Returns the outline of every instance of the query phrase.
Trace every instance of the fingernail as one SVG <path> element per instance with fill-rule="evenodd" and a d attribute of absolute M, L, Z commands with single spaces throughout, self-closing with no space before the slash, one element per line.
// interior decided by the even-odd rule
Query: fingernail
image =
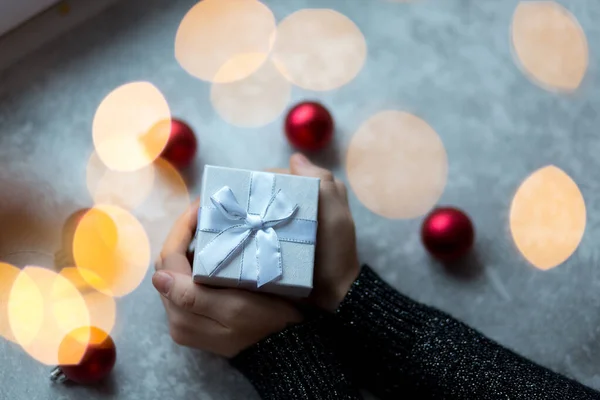
<path fill-rule="evenodd" d="M 309 165 L 310 163 L 310 162 L 307 157 L 300 153 L 296 153 L 294 157 L 295 158 L 295 162 L 300 165 Z"/>
<path fill-rule="evenodd" d="M 160 271 L 155 273 L 152 279 L 153 284 L 158 291 L 164 295 L 168 294 L 171 288 L 173 283 L 173 279 L 170 274 Z"/>

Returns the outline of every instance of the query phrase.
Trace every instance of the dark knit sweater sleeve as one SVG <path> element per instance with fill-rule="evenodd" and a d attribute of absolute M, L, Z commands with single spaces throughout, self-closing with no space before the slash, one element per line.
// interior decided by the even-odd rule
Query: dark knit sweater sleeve
<path fill-rule="evenodd" d="M 531 362 L 503 347 L 445 313 L 418 303 L 400 294 L 384 282 L 369 267 L 365 266 L 336 313 L 338 321 L 342 325 L 338 351 L 339 355 L 351 369 L 354 379 L 382 399 L 457 399 L 463 400 L 511 399 L 544 400 L 600 399 L 600 394 L 578 383 Z"/>
<path fill-rule="evenodd" d="M 329 335 L 324 335 L 325 331 L 331 328 L 331 319 L 320 317 L 303 323 L 289 327 L 283 331 L 267 338 L 245 350 L 231 360 L 232 365 L 247 377 L 264 400 L 298 400 L 302 399 L 329 400 L 362 400 L 359 392 L 346 377 L 339 362 L 335 357 L 331 344 L 324 341 Z"/>

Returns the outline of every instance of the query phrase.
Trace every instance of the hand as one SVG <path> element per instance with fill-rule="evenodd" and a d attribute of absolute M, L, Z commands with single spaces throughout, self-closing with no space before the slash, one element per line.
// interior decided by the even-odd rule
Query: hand
<path fill-rule="evenodd" d="M 277 297 L 235 289 L 214 288 L 193 283 L 192 268 L 186 254 L 188 247 L 192 240 L 196 225 L 199 201 L 176 222 L 167 240 L 156 265 L 157 270 L 152 279 L 153 284 L 160 293 L 169 321 L 171 338 L 178 344 L 204 350 L 230 358 L 235 356 L 241 351 L 268 336 L 284 329 L 290 324 L 302 322 L 302 314 L 291 304 Z"/>
<path fill-rule="evenodd" d="M 357 277 L 360 269 L 357 252 L 354 222 L 349 207 L 346 187 L 344 183 L 335 178 L 330 171 L 317 167 L 301 154 L 294 154 L 290 160 L 290 172 L 295 175 L 321 178 L 319 198 L 317 245 L 315 259 L 315 267 L 314 288 L 311 298 L 312 302 L 319 307 L 329 311 L 335 311 L 346 295 L 351 285 Z"/>

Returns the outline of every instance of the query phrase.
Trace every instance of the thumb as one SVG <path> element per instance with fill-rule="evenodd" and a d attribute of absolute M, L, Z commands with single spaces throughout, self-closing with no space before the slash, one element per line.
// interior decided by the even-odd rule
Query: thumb
<path fill-rule="evenodd" d="M 332 174 L 329 170 L 321 168 L 315 165 L 306 157 L 300 153 L 296 153 L 290 157 L 290 169 L 291 173 L 295 175 L 319 178 L 323 181 L 329 181 L 333 182 L 334 178 Z"/>
<path fill-rule="evenodd" d="M 190 277 L 184 274 L 168 271 L 157 271 L 152 278 L 152 283 L 162 296 L 175 306 L 186 311 L 216 319 L 218 316 L 216 312 L 227 302 L 225 294 L 221 290 L 208 287 L 194 283 Z"/>

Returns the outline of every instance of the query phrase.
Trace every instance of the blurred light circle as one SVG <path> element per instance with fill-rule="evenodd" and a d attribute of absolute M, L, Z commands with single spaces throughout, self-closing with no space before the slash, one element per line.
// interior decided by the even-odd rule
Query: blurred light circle
<path fill-rule="evenodd" d="M 87 282 L 80 273 L 78 268 L 74 267 L 68 267 L 61 270 L 59 274 L 70 281 L 82 295 L 88 309 L 90 318 L 90 325 L 96 327 L 109 334 L 112 330 L 115 324 L 116 318 L 116 303 L 114 298 L 98 291 Z M 86 273 L 89 278 L 93 272 L 88 270 Z M 101 277 L 95 277 L 95 281 L 101 280 Z M 102 286 L 107 287 L 107 285 Z"/>
<path fill-rule="evenodd" d="M 14 281 L 9 294 L 8 305 L 8 319 L 11 330 L 16 341 L 24 348 L 30 345 L 37 336 L 44 322 L 44 314 L 45 300 L 37 283 L 28 273 L 27 269 L 23 269 Z"/>
<path fill-rule="evenodd" d="M 36 267 L 25 267 L 14 282 L 9 298 L 9 319 L 11 328 L 16 340 L 29 355 L 43 364 L 50 365 L 58 364 L 59 347 L 66 334 L 76 328 L 89 325 L 89 313 L 85 302 L 78 290 L 65 278 L 48 269 Z M 76 364 L 84 354 L 74 354 L 69 362 Z"/>
<path fill-rule="evenodd" d="M 166 100 L 158 89 L 149 82 L 134 82 L 120 86 L 107 95 L 97 109 L 93 122 L 93 139 L 96 152 L 101 161 L 111 170 L 120 171 L 135 171 L 152 163 L 160 154 L 164 148 L 169 137 L 169 131 L 160 132 L 152 131 L 153 135 L 152 140 L 148 140 L 147 136 L 152 128 L 159 120 L 170 119 L 170 110 Z"/>
<path fill-rule="evenodd" d="M 191 204 L 189 191 L 185 182 L 179 171 L 167 161 L 161 158 L 155 162 L 156 173 L 154 186 L 151 193 L 140 207 L 136 209 L 136 215 L 147 232 L 151 246 L 151 251 L 152 259 L 158 256 L 169 233 L 170 229 L 181 215 L 188 210 Z"/>
<path fill-rule="evenodd" d="M 266 5 L 256 0 L 203 0 L 190 9 L 181 22 L 176 35 L 175 44 L 175 56 L 180 65 L 191 75 L 205 81 L 222 83 L 231 82 L 247 77 L 259 68 L 267 59 L 273 43 L 273 36 L 276 31 L 275 17 Z M 254 57 L 244 57 L 250 53 Z"/>
<path fill-rule="evenodd" d="M 77 328 L 67 334 L 64 338 L 59 347 L 59 365 L 62 367 L 70 365 L 76 365 L 71 361 L 79 356 L 81 362 L 76 368 L 80 368 L 82 363 L 90 364 L 90 353 L 90 348 L 96 348 L 96 352 L 99 345 L 104 344 L 114 346 L 114 343 L 108 333 L 97 327 L 92 325 Z M 94 365 L 96 366 L 83 370 L 88 373 L 97 371 L 96 367 L 100 365 Z M 108 360 L 103 360 L 103 357 L 95 358 L 101 363 Z M 108 344 L 106 342 L 108 338 Z"/>
<path fill-rule="evenodd" d="M 446 152 L 442 141 L 433 129 L 424 121 L 413 115 L 403 112 L 390 110 L 381 112 L 366 121 L 359 129 L 352 139 L 346 156 L 346 169 L 350 185 L 362 204 L 376 214 L 393 219 L 408 219 L 422 216 L 432 209 L 442 195 L 447 180 L 448 164 Z"/>
<path fill-rule="evenodd" d="M 142 226 L 135 217 L 120 207 L 109 205 L 96 205 L 82 217 L 75 233 L 73 244 L 74 259 L 81 275 L 88 284 L 97 290 L 109 296 L 120 297 L 130 293 L 138 287 L 146 274 L 150 261 L 150 246 L 147 235 Z"/>
<path fill-rule="evenodd" d="M 154 166 L 150 164 L 133 171 L 114 171 L 107 168 L 105 164 L 101 161 L 96 152 L 93 152 L 87 164 L 86 181 L 88 190 L 95 204 L 109 204 L 118 206 L 129 210 L 133 209 L 143 202 L 152 189 L 155 173 Z"/>
<path fill-rule="evenodd" d="M 539 269 L 546 270 L 556 267 L 568 259 L 578 247 L 583 237 L 586 224 L 586 208 L 584 199 L 576 183 L 562 170 L 554 166 L 547 166 L 536 171 L 526 178 L 517 191 L 513 199 L 510 211 L 510 230 L 515 243 L 522 255 L 532 264 Z"/>
<path fill-rule="evenodd" d="M 579 87 L 587 71 L 589 54 L 586 36 L 575 16 L 559 4 L 553 1 L 528 1 L 519 3 L 514 13 L 512 25 L 512 39 L 513 47 L 517 61 L 528 77 L 544 88 L 566 91 L 573 91 Z"/>
<path fill-rule="evenodd" d="M 317 91 L 325 91 L 338 88 L 348 83 L 356 77 L 364 65 L 367 54 L 367 47 L 365 39 L 358 27 L 347 17 L 331 9 L 304 9 L 291 14 L 280 23 L 277 29 L 277 35 L 273 51 L 273 61 L 282 74 L 295 85 L 305 89 Z"/>
<path fill-rule="evenodd" d="M 230 83 L 213 84 L 211 90 L 211 102 L 214 108 L 221 117 L 230 124 L 241 127 L 262 127 L 272 122 L 284 112 L 290 100 L 291 94 L 291 85 L 285 78 L 281 76 L 272 63 L 266 62 L 257 72 L 242 80 Z"/>
<path fill-rule="evenodd" d="M 0 262 L 0 337 L 11 341 L 16 342 L 15 338 L 10 327 L 8 313 L 9 297 L 13 284 L 19 275 L 20 270 L 12 265 L 6 263 Z"/>

